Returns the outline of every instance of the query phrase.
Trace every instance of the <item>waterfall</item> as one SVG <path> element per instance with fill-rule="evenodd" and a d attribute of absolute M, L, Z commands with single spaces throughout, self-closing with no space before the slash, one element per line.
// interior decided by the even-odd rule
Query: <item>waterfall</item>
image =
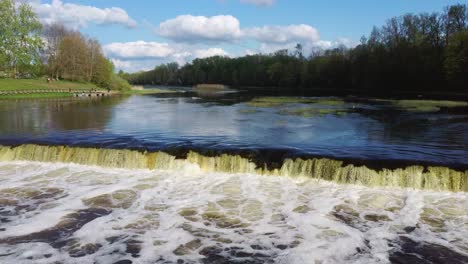
<path fill-rule="evenodd" d="M 0 161 L 28 161 L 74 163 L 78 164 L 131 169 L 143 169 L 178 170 L 187 165 L 196 165 L 204 172 L 246 173 L 266 175 L 296 177 L 306 177 L 343 184 L 354 184 L 375 187 L 396 187 L 426 190 L 461 192 L 468 192 L 468 171 L 463 172 L 444 167 L 437 167 L 411 166 L 404 168 L 375 170 L 362 166 L 357 166 L 350 164 L 346 164 L 342 161 L 324 158 L 300 159 L 286 159 L 279 169 L 268 169 L 266 165 L 260 166 L 249 160 L 238 155 L 229 155 L 225 154 L 214 157 L 207 157 L 195 152 L 189 152 L 186 159 L 177 159 L 176 157 L 163 152 L 145 152 L 121 149 L 105 149 L 59 146 L 44 146 L 28 144 L 15 147 L 0 146 Z"/>

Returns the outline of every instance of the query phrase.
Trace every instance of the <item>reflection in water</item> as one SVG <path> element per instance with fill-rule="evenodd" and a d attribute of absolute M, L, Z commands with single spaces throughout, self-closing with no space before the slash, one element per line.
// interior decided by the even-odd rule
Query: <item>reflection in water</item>
<path fill-rule="evenodd" d="M 112 107 L 120 102 L 124 99 L 120 97 L 95 97 L 91 98 L 77 98 L 55 99 L 22 100 L 8 101 L 0 101 L 0 133 L 3 135 L 18 135 L 22 134 L 31 135 L 43 135 L 53 131 L 60 131 L 83 130 L 89 129 L 96 130 L 103 130 L 106 124 L 112 115 Z"/>
<path fill-rule="evenodd" d="M 245 149 L 271 149 L 280 150 L 287 155 L 308 155 L 341 158 L 415 161 L 422 161 L 466 168 L 468 164 L 468 126 L 466 108 L 450 113 L 443 109 L 438 112 L 410 112 L 398 109 L 385 102 L 351 99 L 341 100 L 325 99 L 322 104 L 319 99 L 294 101 L 279 98 L 289 104 L 278 103 L 273 107 L 259 107 L 247 102 L 256 97 L 252 93 L 222 93 L 208 97 L 192 92 L 184 91 L 179 93 L 145 96 L 101 98 L 95 100 L 81 99 L 2 101 L 0 105 L 0 144 L 38 143 L 47 144 L 77 145 L 118 148 L 161 150 L 176 148 L 222 150 Z M 340 112 L 333 112 L 336 107 Z"/>

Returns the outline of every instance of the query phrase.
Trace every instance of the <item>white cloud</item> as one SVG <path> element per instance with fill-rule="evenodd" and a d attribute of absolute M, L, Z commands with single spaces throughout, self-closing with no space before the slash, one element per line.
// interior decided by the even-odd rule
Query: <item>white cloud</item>
<path fill-rule="evenodd" d="M 213 56 L 229 56 L 229 53 L 222 48 L 214 47 L 204 49 L 202 48 L 197 48 L 190 45 L 178 45 L 176 44 L 170 45 L 166 43 L 139 41 L 122 43 L 120 42 L 104 45 L 103 49 L 106 55 L 111 58 L 117 70 L 121 69 L 128 72 L 134 72 L 142 70 L 148 70 L 153 68 L 158 64 L 170 62 L 176 62 L 182 65 L 196 58 L 205 58 Z"/>
<path fill-rule="evenodd" d="M 172 48 L 167 43 L 136 41 L 137 42 L 113 43 L 104 46 L 103 48 L 106 54 L 109 56 L 122 59 L 131 59 L 154 58 L 164 58 L 173 55 L 176 51 Z"/>
<path fill-rule="evenodd" d="M 243 31 L 245 36 L 249 37 L 261 42 L 266 43 L 277 43 L 277 44 L 293 42 L 304 43 L 309 43 L 316 42 L 320 40 L 319 31 L 309 25 L 303 24 L 298 25 L 278 26 L 269 26 L 248 28 Z"/>
<path fill-rule="evenodd" d="M 238 19 L 229 15 L 222 15 L 210 17 L 186 15 L 183 15 L 160 23 L 159 29 L 156 31 L 162 36 L 176 41 L 185 42 L 230 42 L 240 37 L 241 35 L 240 23 Z"/>
<path fill-rule="evenodd" d="M 204 49 L 196 50 L 194 53 L 194 57 L 197 58 L 205 58 L 215 56 L 229 56 L 229 53 L 228 53 L 224 50 L 220 48 L 207 48 L 209 49 Z"/>
<path fill-rule="evenodd" d="M 84 27 L 92 23 L 100 25 L 109 24 L 120 24 L 129 27 L 135 27 L 137 23 L 132 19 L 124 9 L 116 7 L 106 8 L 101 9 L 93 6 L 80 5 L 71 3 L 65 3 L 60 0 L 52 0 L 51 4 L 44 3 L 40 0 L 34 0 L 29 2 L 33 9 L 38 15 L 42 22 L 48 24 L 59 22 L 63 23 L 70 27 L 75 29 Z"/>
<path fill-rule="evenodd" d="M 275 0 L 240 0 L 241 3 L 254 4 L 252 5 L 261 6 L 270 6 L 274 4 Z"/>
<path fill-rule="evenodd" d="M 160 61 L 155 59 L 151 60 L 124 60 L 113 58 L 111 58 L 112 63 L 114 64 L 115 68 L 117 71 L 122 70 L 126 72 L 130 72 L 131 73 L 139 71 L 147 71 L 152 69 L 162 61 Z"/>
<path fill-rule="evenodd" d="M 346 38 L 341 38 L 335 41 L 327 41 L 321 40 L 317 42 L 312 45 L 312 49 L 317 48 L 325 50 L 330 49 L 336 48 L 340 46 L 343 46 L 347 48 L 353 48 L 357 46 L 359 44 L 358 43 Z"/>
<path fill-rule="evenodd" d="M 298 44 L 296 43 L 290 42 L 292 43 L 280 43 L 282 44 L 274 43 L 261 43 L 259 48 L 259 52 L 264 54 L 268 54 L 273 53 L 277 51 L 287 49 L 290 51 L 292 51 L 295 47 Z"/>
<path fill-rule="evenodd" d="M 259 52 L 254 52 L 256 51 L 249 49 L 245 49 L 247 50 L 244 50 L 242 54 L 241 55 L 241 56 L 245 56 L 248 55 L 248 56 L 257 54 Z"/>
<path fill-rule="evenodd" d="M 257 27 L 241 28 L 239 20 L 233 16 L 227 15 L 223 15 L 210 17 L 186 15 L 183 15 L 160 23 L 159 27 L 156 31 L 159 35 L 177 42 L 188 43 L 231 43 L 248 39 L 252 39 L 264 44 L 287 44 L 292 42 L 299 43 L 304 45 L 317 42 L 321 39 L 318 30 L 311 26 L 306 24 L 279 26 L 268 25 L 261 27 Z"/>

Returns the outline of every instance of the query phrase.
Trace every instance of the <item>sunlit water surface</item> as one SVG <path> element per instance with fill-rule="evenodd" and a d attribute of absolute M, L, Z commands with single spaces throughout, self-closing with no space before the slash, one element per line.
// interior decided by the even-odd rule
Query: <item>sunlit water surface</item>
<path fill-rule="evenodd" d="M 276 150 L 293 155 L 307 155 L 359 159 L 402 160 L 410 162 L 424 162 L 468 167 L 468 113 L 466 107 L 452 114 L 444 109 L 434 112 L 419 112 L 396 109 L 385 102 L 349 99 L 338 105 L 326 105 L 330 99 L 325 98 L 325 103 L 307 104 L 300 103 L 280 105 L 273 107 L 255 107 L 248 102 L 258 96 L 247 93 L 232 93 L 210 96 L 195 94 L 180 93 L 170 95 L 117 97 L 92 100 L 84 99 L 25 100 L 0 102 L 0 144 L 40 143 L 45 144 L 153 150 L 163 150 L 176 148 L 225 150 L 232 149 L 263 149 Z M 299 115 L 294 113 L 309 108 L 320 110 L 339 109 L 337 113 Z"/>

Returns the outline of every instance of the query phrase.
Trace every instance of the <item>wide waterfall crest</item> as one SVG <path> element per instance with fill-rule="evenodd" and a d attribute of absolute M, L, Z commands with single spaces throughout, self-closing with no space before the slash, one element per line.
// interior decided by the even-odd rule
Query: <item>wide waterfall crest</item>
<path fill-rule="evenodd" d="M 59 146 L 45 146 L 28 144 L 15 147 L 0 146 L 0 161 L 27 161 L 50 162 L 72 163 L 97 166 L 133 169 L 168 170 L 180 170 L 191 165 L 196 165 L 204 172 L 246 173 L 266 175 L 296 177 L 305 177 L 345 184 L 353 184 L 369 186 L 412 188 L 416 189 L 458 192 L 468 192 L 468 171 L 463 172 L 444 167 L 436 167 L 410 166 L 405 168 L 374 170 L 364 166 L 346 165 L 341 161 L 323 158 L 303 159 L 286 159 L 279 169 L 268 169 L 266 165 L 260 166 L 249 160 L 238 155 L 231 155 L 225 154 L 214 157 L 208 157 L 192 151 L 188 153 L 186 159 L 177 159 L 176 157 L 163 152 L 144 152 L 122 149 L 105 149 Z"/>

